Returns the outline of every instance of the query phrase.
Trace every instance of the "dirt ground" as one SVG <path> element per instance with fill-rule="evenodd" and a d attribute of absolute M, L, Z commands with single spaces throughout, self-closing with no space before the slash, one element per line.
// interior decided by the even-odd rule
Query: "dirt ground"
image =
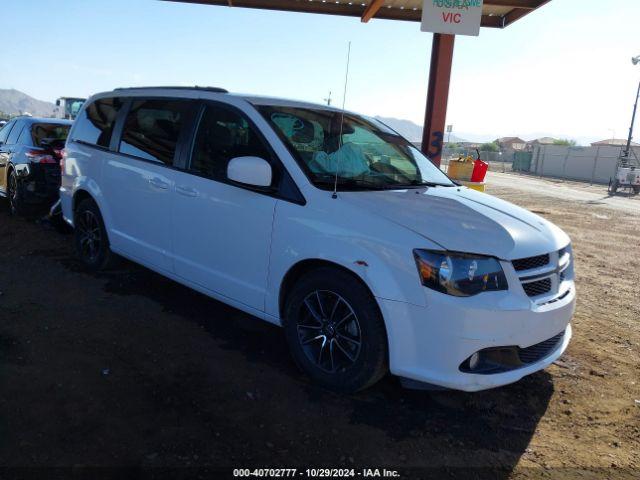
<path fill-rule="evenodd" d="M 640 215 L 498 186 L 490 192 L 528 208 L 563 227 L 573 239 L 579 297 L 572 342 L 565 356 L 554 365 L 511 386 L 473 394 L 449 391 L 425 392 L 404 390 L 391 376 L 365 392 L 350 396 L 332 394 L 315 387 L 293 366 L 280 330 L 128 262 L 114 272 L 97 275 L 84 273 L 72 256 L 70 236 L 57 233 L 45 223 L 0 216 L 0 467 L 0 479 L 39 475 L 53 479 L 52 471 L 21 467 L 74 467 L 56 473 L 111 473 L 123 479 L 125 470 L 93 470 L 89 467 L 129 467 L 129 479 L 148 472 L 169 477 L 218 478 L 215 467 L 389 467 L 398 469 L 403 478 L 638 478 L 640 472 Z"/>

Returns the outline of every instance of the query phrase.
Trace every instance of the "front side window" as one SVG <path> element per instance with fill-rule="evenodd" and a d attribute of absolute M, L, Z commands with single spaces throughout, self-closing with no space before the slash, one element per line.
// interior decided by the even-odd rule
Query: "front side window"
<path fill-rule="evenodd" d="M 217 106 L 208 105 L 205 110 L 200 122 L 193 149 L 189 170 L 200 175 L 217 180 L 225 180 L 227 176 L 227 165 L 231 159 L 243 156 L 253 156 L 262 158 L 268 161 L 270 157 L 269 152 L 260 138 L 245 118 L 235 111 Z"/>
<path fill-rule="evenodd" d="M 187 115 L 191 106 L 190 102 L 179 100 L 151 99 L 134 101 L 126 118 L 119 149 L 121 153 L 132 155 L 147 160 L 161 162 L 168 165 L 172 165 L 175 157 L 179 136 Z"/>
<path fill-rule="evenodd" d="M 274 106 L 263 105 L 256 107 L 278 134 L 315 186 L 325 189 L 332 189 L 337 176 L 338 189 L 346 190 L 411 188 L 426 185 L 454 186 L 447 176 L 414 146 L 377 120 L 329 109 Z"/>
<path fill-rule="evenodd" d="M 121 99 L 117 98 L 98 99 L 90 105 L 78 116 L 74 130 L 73 139 L 88 144 L 108 148 L 110 143 L 113 130 L 116 121 L 117 115 L 123 103 Z"/>

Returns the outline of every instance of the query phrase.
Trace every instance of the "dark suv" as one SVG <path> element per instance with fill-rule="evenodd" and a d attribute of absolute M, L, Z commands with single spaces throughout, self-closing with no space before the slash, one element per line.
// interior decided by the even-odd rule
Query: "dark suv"
<path fill-rule="evenodd" d="M 12 214 L 31 215 L 52 204 L 57 200 L 60 183 L 60 162 L 65 141 L 72 123 L 71 121 L 46 118 L 18 117 L 6 124 L 0 131 L 0 195 L 8 198 L 9 209 Z"/>

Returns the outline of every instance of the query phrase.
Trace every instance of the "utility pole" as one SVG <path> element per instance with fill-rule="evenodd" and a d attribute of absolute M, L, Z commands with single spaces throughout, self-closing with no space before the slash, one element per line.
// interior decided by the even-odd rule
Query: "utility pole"
<path fill-rule="evenodd" d="M 624 155 L 626 157 L 628 157 L 630 152 L 632 138 L 633 136 L 633 131 L 638 102 L 638 98 L 640 97 L 640 83 L 639 83 L 634 106 L 631 123 L 629 131 L 629 134 Z M 637 65 L 640 61 L 640 55 L 632 58 L 633 65 Z"/>
<path fill-rule="evenodd" d="M 624 155 L 626 157 L 628 157 L 630 152 L 631 144 L 633 133 L 634 124 L 636 115 L 638 103 L 638 99 L 640 96 L 640 82 L 639 84 L 635 102 L 632 117 L 631 123 L 629 131 L 629 134 Z"/>

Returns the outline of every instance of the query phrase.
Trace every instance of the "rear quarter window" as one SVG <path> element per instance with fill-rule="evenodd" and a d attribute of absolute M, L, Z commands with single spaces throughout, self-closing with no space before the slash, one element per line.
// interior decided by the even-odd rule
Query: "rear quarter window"
<path fill-rule="evenodd" d="M 18 138 L 22 132 L 22 131 L 25 126 L 26 122 L 23 120 L 18 120 L 13 128 L 10 133 L 6 141 L 7 145 L 11 145 L 16 144 Z"/>
<path fill-rule="evenodd" d="M 73 140 L 105 148 L 109 147 L 113 131 L 118 113 L 123 104 L 122 98 L 104 98 L 93 102 L 77 117 L 73 135 Z"/>

